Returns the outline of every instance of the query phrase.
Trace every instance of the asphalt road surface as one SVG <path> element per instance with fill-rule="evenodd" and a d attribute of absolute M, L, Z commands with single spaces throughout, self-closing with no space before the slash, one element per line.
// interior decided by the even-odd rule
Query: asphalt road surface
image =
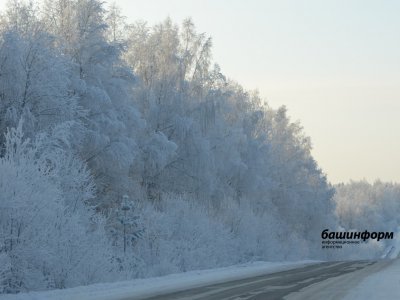
<path fill-rule="evenodd" d="M 322 299 L 340 299 L 353 287 L 368 275 L 384 268 L 392 262 L 389 260 L 382 260 L 380 261 L 365 261 L 331 262 L 320 263 L 300 268 L 254 277 L 196 288 L 142 299 L 151 300 L 244 300 L 250 299 L 254 300 L 295 299 L 299 300 Z"/>

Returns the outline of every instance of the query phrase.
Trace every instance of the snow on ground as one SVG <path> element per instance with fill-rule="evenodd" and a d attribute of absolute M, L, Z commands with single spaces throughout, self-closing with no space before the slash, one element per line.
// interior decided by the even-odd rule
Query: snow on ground
<path fill-rule="evenodd" d="M 367 299 L 372 300 L 379 300 L 383 299 L 388 300 L 396 300 L 400 299 L 400 259 L 396 259 L 391 265 L 379 272 L 371 275 L 367 277 L 358 285 L 347 294 L 344 300 L 363 300 Z"/>
<path fill-rule="evenodd" d="M 193 288 L 211 284 L 234 280 L 296 268 L 318 262 L 316 261 L 301 261 L 299 262 L 255 262 L 239 265 L 222 268 L 197 271 L 193 271 L 159 277 L 111 283 L 104 283 L 59 290 L 25 293 L 14 295 L 0 295 L 1 300 L 66 300 L 117 300 L 127 298 L 138 299 L 153 296 L 167 292 L 171 292 Z"/>
<path fill-rule="evenodd" d="M 399 256 L 400 250 L 400 233 L 397 233 L 397 236 L 392 245 L 385 255 L 385 258 L 393 259 L 397 258 L 390 266 L 377 273 L 375 273 L 367 277 L 348 294 L 345 298 L 347 300 L 361 300 L 368 299 L 373 300 L 375 299 L 396 300 L 400 299 L 400 260 Z"/>

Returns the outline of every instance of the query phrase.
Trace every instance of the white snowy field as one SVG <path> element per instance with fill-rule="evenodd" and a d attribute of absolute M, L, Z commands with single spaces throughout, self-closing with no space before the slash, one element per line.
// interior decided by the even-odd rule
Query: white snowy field
<path fill-rule="evenodd" d="M 318 261 L 310 261 L 286 262 L 255 262 L 215 269 L 193 271 L 160 277 L 141 279 L 119 282 L 95 284 L 87 286 L 81 286 L 67 289 L 38 292 L 23 293 L 14 295 L 0 295 L 0 300 L 74 300 L 78 299 L 83 300 L 117 300 L 129 297 L 138 299 L 157 295 L 168 292 L 171 292 L 234 280 L 296 268 L 319 262 Z"/>
<path fill-rule="evenodd" d="M 379 272 L 373 274 L 367 277 L 346 295 L 345 300 L 361 300 L 368 299 L 373 300 L 377 299 L 394 300 L 400 299 L 400 260 L 399 256 L 400 252 L 400 239 L 397 238 L 392 246 L 388 250 L 384 257 L 391 259 L 395 259 L 391 265 Z"/>
<path fill-rule="evenodd" d="M 390 266 L 377 273 L 375 273 L 367 277 L 358 285 L 347 294 L 344 300 L 362 300 L 366 299 L 373 300 L 379 300 L 383 299 L 388 300 L 395 300 L 400 299 L 400 259 L 396 259 Z"/>

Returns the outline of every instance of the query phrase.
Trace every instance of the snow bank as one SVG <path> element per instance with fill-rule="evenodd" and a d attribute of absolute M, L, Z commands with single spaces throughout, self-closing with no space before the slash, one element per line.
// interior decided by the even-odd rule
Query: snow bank
<path fill-rule="evenodd" d="M 164 293 L 172 292 L 212 284 L 265 274 L 301 267 L 309 264 L 316 263 L 316 261 L 301 261 L 299 262 L 255 262 L 239 265 L 222 268 L 197 271 L 192 271 L 184 273 L 174 274 L 161 277 L 142 279 L 120 282 L 95 284 L 87 286 L 82 286 L 68 289 L 39 292 L 23 293 L 15 295 L 0 295 L 0 300 L 47 300 L 51 299 L 64 300 L 115 300 L 127 298 L 136 299 L 158 295 Z"/>
<path fill-rule="evenodd" d="M 396 259 L 390 266 L 379 272 L 369 276 L 358 285 L 344 298 L 348 300 L 367 299 L 400 299 L 400 260 L 399 256 L 400 250 L 400 233 L 398 232 L 395 239 L 382 258 L 391 259 Z"/>
<path fill-rule="evenodd" d="M 344 300 L 358 300 L 371 299 L 369 300 L 380 299 L 400 299 L 400 259 L 396 259 L 391 265 L 383 270 L 368 277 L 347 294 Z"/>

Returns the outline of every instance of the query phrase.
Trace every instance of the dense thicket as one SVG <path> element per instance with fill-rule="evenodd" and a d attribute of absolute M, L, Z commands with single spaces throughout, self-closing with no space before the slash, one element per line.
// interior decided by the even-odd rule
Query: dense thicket
<path fill-rule="evenodd" d="M 0 36 L 0 292 L 16 292 L 37 289 L 60 288 L 100 281 L 124 279 L 226 265 L 252 260 L 281 260 L 325 257 L 320 248 L 321 229 L 337 227 L 332 199 L 334 191 L 310 154 L 311 144 L 298 123 L 291 122 L 284 107 L 273 109 L 263 102 L 257 93 L 244 90 L 240 85 L 226 78 L 211 59 L 211 38 L 197 31 L 189 18 L 179 27 L 169 19 L 152 27 L 144 23 L 126 24 L 117 7 L 112 6 L 107 10 L 99 0 L 47 0 L 40 6 L 13 0 L 1 17 Z M 343 218 L 343 226 L 352 227 L 351 220 Z"/>
<path fill-rule="evenodd" d="M 336 190 L 334 200 L 336 209 L 335 210 L 339 225 L 343 228 L 348 230 L 361 231 L 394 232 L 396 235 L 399 231 L 400 217 L 400 185 L 393 183 L 384 183 L 378 180 L 371 184 L 365 181 L 352 181 L 347 184 L 340 184 L 335 186 Z M 357 253 L 354 249 L 342 254 L 342 256 L 349 258 L 356 258 L 361 256 L 367 258 L 373 258 L 380 255 L 397 242 L 391 239 L 385 239 L 378 243 L 372 239 L 363 251 Z"/>

